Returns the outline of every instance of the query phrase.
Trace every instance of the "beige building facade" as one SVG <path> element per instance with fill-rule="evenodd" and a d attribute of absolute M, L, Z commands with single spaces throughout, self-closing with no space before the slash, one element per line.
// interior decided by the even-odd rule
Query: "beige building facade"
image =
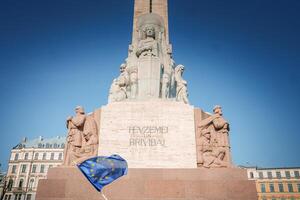
<path fill-rule="evenodd" d="M 248 178 L 251 180 L 255 180 L 257 189 L 258 197 L 259 200 L 300 200 L 300 167 L 290 168 L 260 168 L 255 167 L 251 168 L 247 168 Z"/>
<path fill-rule="evenodd" d="M 58 137 L 46 139 L 41 137 L 31 140 L 27 140 L 26 138 L 19 144 L 12 149 L 9 161 L 6 180 L 7 186 L 7 190 L 4 196 L 3 200 L 34 200 L 39 180 L 46 178 L 48 169 L 52 167 L 55 167 L 62 164 L 63 158 L 63 153 L 65 145 L 66 137 Z"/>

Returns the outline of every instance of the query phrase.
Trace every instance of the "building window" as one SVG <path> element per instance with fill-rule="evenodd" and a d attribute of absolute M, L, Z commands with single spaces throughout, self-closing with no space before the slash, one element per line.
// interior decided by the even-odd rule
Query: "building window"
<path fill-rule="evenodd" d="M 26 173 L 26 169 L 27 165 L 23 164 L 21 167 L 21 173 Z"/>
<path fill-rule="evenodd" d="M 38 160 L 39 154 L 40 153 L 35 153 L 35 155 L 34 159 L 37 160 Z"/>
<path fill-rule="evenodd" d="M 263 172 L 259 172 L 259 179 L 263 179 Z"/>
<path fill-rule="evenodd" d="M 16 152 L 14 159 L 16 162 L 18 160 L 19 156 L 18 152 L 17 154 Z"/>
<path fill-rule="evenodd" d="M 268 179 L 272 179 L 272 172 L 267 172 Z"/>
<path fill-rule="evenodd" d="M 294 171 L 295 177 L 295 178 L 299 179 L 300 178 L 299 173 L 299 171 Z"/>
<path fill-rule="evenodd" d="M 22 179 L 20 179 L 18 187 L 20 190 L 23 186 L 23 184 L 24 180 Z"/>
<path fill-rule="evenodd" d="M 41 165 L 40 172 L 40 173 L 44 173 L 45 169 L 45 165 Z"/>
<path fill-rule="evenodd" d="M 276 177 L 279 179 L 281 179 L 281 172 L 277 171 L 276 173 Z"/>
<path fill-rule="evenodd" d="M 12 190 L 13 184 L 13 180 L 11 178 L 8 183 L 7 190 L 10 191 Z"/>
<path fill-rule="evenodd" d="M 300 183 L 298 183 L 297 186 L 298 192 L 300 192 Z"/>
<path fill-rule="evenodd" d="M 294 186 L 290 183 L 288 183 L 288 191 L 290 192 L 294 192 L 293 187 Z"/>
<path fill-rule="evenodd" d="M 13 165 L 12 168 L 12 172 L 10 173 L 15 174 L 16 172 L 16 165 Z"/>
<path fill-rule="evenodd" d="M 61 160 L 62 160 L 62 153 L 59 153 L 59 155 L 58 159 Z"/>
<path fill-rule="evenodd" d="M 15 194 L 15 198 L 13 199 L 17 200 L 21 200 L 22 194 Z"/>
<path fill-rule="evenodd" d="M 49 148 L 50 146 L 48 142 L 46 145 L 46 148 Z"/>
<path fill-rule="evenodd" d="M 31 179 L 29 183 L 29 189 L 32 189 L 33 188 L 34 180 L 35 179 Z"/>
<path fill-rule="evenodd" d="M 282 183 L 279 183 L 278 186 L 279 192 L 284 192 L 284 188 Z"/>
<path fill-rule="evenodd" d="M 266 192 L 265 184 L 261 184 L 261 192 L 264 193 Z"/>
<path fill-rule="evenodd" d="M 65 144 L 63 144 L 65 143 L 61 144 L 61 147 L 62 149 L 65 148 Z"/>
<path fill-rule="evenodd" d="M 289 179 L 290 179 L 291 175 L 290 176 L 290 171 L 285 171 L 286 178 Z"/>
<path fill-rule="evenodd" d="M 27 194 L 26 200 L 31 200 L 32 195 L 31 194 Z"/>
<path fill-rule="evenodd" d="M 33 164 L 35 165 L 32 165 L 32 173 L 36 173 L 36 171 L 37 165 Z"/>
<path fill-rule="evenodd" d="M 46 160 L 46 155 L 48 154 L 44 153 L 43 152 L 43 156 L 42 159 L 45 160 Z"/>
<path fill-rule="evenodd" d="M 25 153 L 24 160 L 28 160 L 28 153 Z"/>
<path fill-rule="evenodd" d="M 273 183 L 270 183 L 269 188 L 270 188 L 270 192 L 275 192 L 274 185 Z"/>
<path fill-rule="evenodd" d="M 56 142 L 54 145 L 54 148 L 58 148 L 56 147 L 58 146 Z"/>
<path fill-rule="evenodd" d="M 50 160 L 54 160 L 54 153 L 51 153 L 51 155 Z"/>

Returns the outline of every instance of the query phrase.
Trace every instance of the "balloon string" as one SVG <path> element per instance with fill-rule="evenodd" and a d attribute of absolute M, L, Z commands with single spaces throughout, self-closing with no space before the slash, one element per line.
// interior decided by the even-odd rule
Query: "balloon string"
<path fill-rule="evenodd" d="M 101 190 L 101 193 L 102 197 L 106 200 L 108 200 L 104 194 L 104 192 L 103 194 Z"/>

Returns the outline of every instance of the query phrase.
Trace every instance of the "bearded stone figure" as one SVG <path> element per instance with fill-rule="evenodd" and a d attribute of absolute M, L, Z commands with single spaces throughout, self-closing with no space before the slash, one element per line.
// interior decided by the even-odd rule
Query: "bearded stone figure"
<path fill-rule="evenodd" d="M 75 110 L 76 115 L 68 117 L 66 122 L 68 130 L 67 141 L 64 152 L 64 160 L 63 165 L 70 166 L 75 165 L 80 162 L 84 160 L 97 155 L 98 149 L 98 132 L 97 125 L 95 121 L 92 116 L 86 116 L 83 107 L 77 106 Z"/>

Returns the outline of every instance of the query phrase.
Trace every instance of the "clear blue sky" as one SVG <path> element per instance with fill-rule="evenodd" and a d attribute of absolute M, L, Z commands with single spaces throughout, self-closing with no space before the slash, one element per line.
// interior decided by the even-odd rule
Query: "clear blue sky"
<path fill-rule="evenodd" d="M 239 164 L 246 164 L 246 162 L 263 167 L 290 166 L 300 166 L 299 148 L 300 134 L 299 128 L 300 78 L 300 1 L 296 0 L 204 0 L 169 0 L 170 39 L 173 45 L 175 61 L 186 66 L 185 78 L 189 84 L 190 101 L 194 105 L 210 112 L 215 104 L 222 104 L 224 114 L 231 124 L 231 140 L 234 163 Z M 66 134 L 65 118 L 73 112 L 74 107 L 79 104 L 84 106 L 88 112 L 106 104 L 109 87 L 113 78 L 118 75 L 119 66 L 127 56 L 127 49 L 131 40 L 133 9 L 133 0 L 1 0 L 0 5 L 0 87 L 1 94 L 0 161 L 5 166 L 9 156 L 10 149 L 24 137 L 34 138 L 40 136 L 49 137 Z"/>

